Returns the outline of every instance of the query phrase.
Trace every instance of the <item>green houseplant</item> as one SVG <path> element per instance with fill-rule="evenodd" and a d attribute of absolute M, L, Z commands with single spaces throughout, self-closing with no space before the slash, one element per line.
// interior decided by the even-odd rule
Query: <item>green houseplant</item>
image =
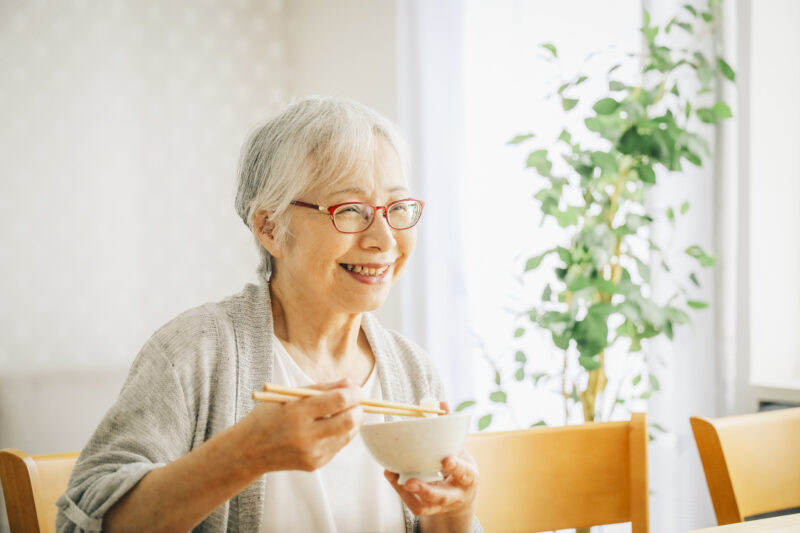
<path fill-rule="evenodd" d="M 554 345 L 564 354 L 561 372 L 536 372 L 523 349 L 516 350 L 514 380 L 539 384 L 558 379 L 567 420 L 572 409 L 579 408 L 584 422 L 604 419 L 599 400 L 607 393 L 606 356 L 611 348 L 629 355 L 641 351 L 646 340 L 660 335 L 672 339 L 676 327 L 690 322 L 689 310 L 706 308 L 707 303 L 691 298 L 692 285 L 700 286 L 696 272 L 692 272 L 678 290 L 664 301 L 657 301 L 651 290 L 651 267 L 670 275 L 669 259 L 652 237 L 652 225 L 661 218 L 673 223 L 690 208 L 688 202 L 668 208 L 665 213 L 650 212 L 645 196 L 661 180 L 689 165 L 701 166 L 711 151 L 701 132 L 703 125 L 714 125 L 732 115 L 729 106 L 716 97 L 715 90 L 724 79 L 733 82 L 736 76 L 726 61 L 715 53 L 710 57 L 695 48 L 714 35 L 710 30 L 719 18 L 719 0 L 710 0 L 705 11 L 686 4 L 678 15 L 661 27 L 653 24 L 645 11 L 642 31 L 644 52 L 627 56 L 637 65 L 637 83 L 625 83 L 616 77 L 617 64 L 607 72 L 607 94 L 593 102 L 583 119 L 587 133 L 564 130 L 550 148 L 536 147 L 527 153 L 526 165 L 547 183 L 534 195 L 544 219 L 552 218 L 563 230 L 562 243 L 526 260 L 525 273 L 550 266 L 553 280 L 545 287 L 540 300 L 526 310 L 514 334 L 523 343 L 528 328 L 546 329 Z M 580 87 L 589 77 L 580 74 L 563 82 L 553 94 L 566 113 L 575 113 L 588 106 L 578 106 Z M 613 405 L 624 404 L 634 396 L 645 399 L 660 386 L 654 373 L 640 372 L 633 378 L 628 396 L 617 389 Z M 715 258 L 698 245 L 683 249 L 702 268 L 714 266 Z M 695 46 L 671 47 L 662 43 L 664 36 L 680 30 L 693 40 Z M 498 369 L 490 401 L 501 404 L 509 400 Z M 509 144 L 528 146 L 536 141 L 532 132 L 515 136 Z M 542 44 L 551 61 L 559 60 L 556 45 Z M 479 418 L 480 431 L 491 424 L 491 413 Z M 468 400 L 459 406 L 461 410 L 476 403 Z"/>

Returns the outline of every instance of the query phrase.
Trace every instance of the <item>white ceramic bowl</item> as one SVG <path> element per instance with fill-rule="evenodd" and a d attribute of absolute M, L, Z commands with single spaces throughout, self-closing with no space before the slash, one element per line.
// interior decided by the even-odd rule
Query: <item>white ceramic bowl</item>
<path fill-rule="evenodd" d="M 441 462 L 445 457 L 459 454 L 463 448 L 470 424 L 470 414 L 452 414 L 429 418 L 424 418 L 366 425 L 362 426 L 360 432 L 364 442 L 378 463 L 388 470 L 400 474 L 398 483 L 402 485 L 410 478 L 416 478 L 422 481 L 434 481 L 442 479 Z"/>

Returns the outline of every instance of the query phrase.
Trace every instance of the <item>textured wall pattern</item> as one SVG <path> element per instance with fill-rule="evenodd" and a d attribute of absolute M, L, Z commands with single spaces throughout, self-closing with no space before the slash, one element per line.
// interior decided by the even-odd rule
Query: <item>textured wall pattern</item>
<path fill-rule="evenodd" d="M 156 327 L 186 308 L 238 291 L 244 282 L 254 279 L 257 258 L 251 237 L 233 211 L 235 173 L 240 147 L 249 130 L 283 105 L 286 87 L 282 0 L 249 1 L 193 0 L 171 1 L 3 0 L 0 4 L 0 254 L 0 372 L 106 365 L 127 365 Z"/>

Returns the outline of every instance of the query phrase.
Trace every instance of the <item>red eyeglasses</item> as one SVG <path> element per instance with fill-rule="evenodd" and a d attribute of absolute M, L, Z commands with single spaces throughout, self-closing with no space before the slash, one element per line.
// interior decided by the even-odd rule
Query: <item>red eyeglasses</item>
<path fill-rule="evenodd" d="M 291 205 L 310 208 L 323 212 L 327 211 L 330 215 L 334 226 L 339 232 L 349 234 L 363 232 L 371 226 L 374 220 L 376 212 L 381 209 L 384 211 L 384 217 L 391 228 L 398 230 L 408 229 L 416 225 L 420 218 L 424 205 L 423 201 L 409 198 L 395 201 L 383 206 L 375 206 L 361 202 L 348 202 L 327 207 L 300 201 L 291 201 Z"/>

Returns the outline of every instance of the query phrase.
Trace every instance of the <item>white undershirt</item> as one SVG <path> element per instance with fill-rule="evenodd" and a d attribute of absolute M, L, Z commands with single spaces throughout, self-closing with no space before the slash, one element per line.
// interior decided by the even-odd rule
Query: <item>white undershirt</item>
<path fill-rule="evenodd" d="M 372 459 L 359 434 L 327 464 L 313 472 L 292 470 L 267 473 L 261 532 L 334 533 L 348 533 L 405 532 L 405 525 L 402 501 L 383 475 L 383 469 Z M 276 336 L 274 340 L 275 350 L 273 383 L 290 387 L 306 386 L 313 383 L 292 358 Z M 382 399 L 381 388 L 375 365 L 362 388 L 367 398 Z M 366 414 L 365 423 L 383 422 L 383 415 Z"/>

